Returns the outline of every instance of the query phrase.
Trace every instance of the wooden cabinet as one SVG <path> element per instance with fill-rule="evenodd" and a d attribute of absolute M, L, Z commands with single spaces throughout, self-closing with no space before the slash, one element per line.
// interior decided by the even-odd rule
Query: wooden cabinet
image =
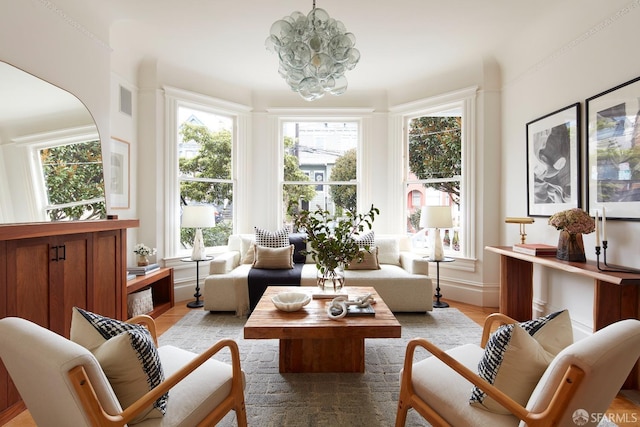
<path fill-rule="evenodd" d="M 72 309 L 76 306 L 113 318 L 126 319 L 125 287 L 126 281 L 126 229 L 139 226 L 138 220 L 106 220 L 77 222 L 0 225 L 0 317 L 15 316 L 28 319 L 64 336 L 69 337 Z M 16 408 L 23 408 L 18 394 L 0 362 L 0 422 L 5 418 L 5 412 L 15 412 Z"/>

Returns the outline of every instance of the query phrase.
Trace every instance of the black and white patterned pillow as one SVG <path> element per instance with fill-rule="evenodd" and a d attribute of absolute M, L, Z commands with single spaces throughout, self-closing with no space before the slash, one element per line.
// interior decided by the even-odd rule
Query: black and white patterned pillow
<path fill-rule="evenodd" d="M 289 238 L 290 231 L 286 228 L 281 229 L 274 232 L 271 232 L 255 226 L 256 245 L 273 248 L 278 248 L 287 247 L 290 245 Z"/>
<path fill-rule="evenodd" d="M 356 235 L 354 239 L 361 249 L 365 249 L 366 248 L 370 249 L 374 247 L 375 245 L 375 235 L 373 230 L 370 231 L 362 235 L 357 236 Z"/>
<path fill-rule="evenodd" d="M 122 406 L 126 408 L 164 380 L 164 374 L 157 349 L 150 332 L 142 325 L 128 323 L 96 314 L 79 308 L 74 307 L 71 328 L 71 340 L 83 346 L 93 353 L 100 364 Z M 150 408 L 132 421 L 139 422 L 148 418 L 162 417 L 166 412 L 168 393 L 164 393 Z"/>
<path fill-rule="evenodd" d="M 573 342 L 573 336 L 568 311 L 564 310 L 522 323 L 501 326 L 491 336 L 486 345 L 483 356 L 478 365 L 478 375 L 501 390 L 524 406 L 539 379 L 543 374 L 546 367 L 560 350 Z M 470 404 L 497 413 L 509 413 L 502 406 L 498 404 L 478 387 L 474 387 L 470 399 Z"/>

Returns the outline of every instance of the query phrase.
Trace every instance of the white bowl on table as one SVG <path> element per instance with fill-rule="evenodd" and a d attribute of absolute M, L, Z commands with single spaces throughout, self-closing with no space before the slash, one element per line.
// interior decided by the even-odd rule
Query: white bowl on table
<path fill-rule="evenodd" d="M 290 312 L 299 310 L 306 305 L 311 301 L 311 296 L 305 293 L 297 292 L 282 292 L 272 297 L 272 301 L 278 309 L 283 311 Z"/>

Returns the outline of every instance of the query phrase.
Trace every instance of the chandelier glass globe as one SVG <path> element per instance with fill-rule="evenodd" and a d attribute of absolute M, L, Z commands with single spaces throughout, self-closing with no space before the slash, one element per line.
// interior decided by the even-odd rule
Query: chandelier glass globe
<path fill-rule="evenodd" d="M 354 68 L 360 59 L 360 52 L 355 47 L 356 37 L 347 31 L 343 23 L 331 18 L 325 10 L 315 7 L 315 0 L 312 8 L 307 16 L 297 11 L 272 24 L 266 43 L 267 50 L 278 54 L 280 63 L 278 71 L 293 91 L 298 92 L 305 100 L 310 101 L 321 98 L 326 92 L 336 96 L 345 93 L 348 83 L 344 73 Z"/>

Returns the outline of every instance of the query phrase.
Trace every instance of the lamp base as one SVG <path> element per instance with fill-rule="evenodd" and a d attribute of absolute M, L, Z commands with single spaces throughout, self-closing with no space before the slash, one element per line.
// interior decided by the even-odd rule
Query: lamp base
<path fill-rule="evenodd" d="M 439 228 L 434 228 L 434 240 L 431 248 L 431 252 L 430 259 L 436 261 L 441 261 L 445 258 L 444 254 L 444 250 L 441 237 L 440 230 Z"/>
<path fill-rule="evenodd" d="M 195 234 L 191 258 L 193 260 L 204 260 L 206 257 L 206 252 L 201 228 L 197 228 Z"/>

